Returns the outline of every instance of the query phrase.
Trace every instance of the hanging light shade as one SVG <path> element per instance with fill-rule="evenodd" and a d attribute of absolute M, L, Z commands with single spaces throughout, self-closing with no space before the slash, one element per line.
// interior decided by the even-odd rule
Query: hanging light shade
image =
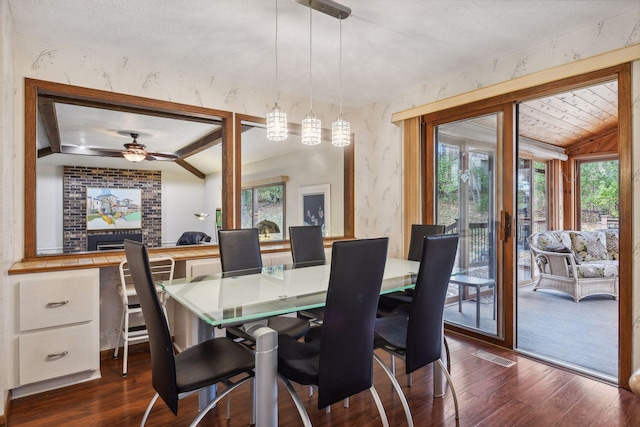
<path fill-rule="evenodd" d="M 332 145 L 337 147 L 341 147 L 348 146 L 351 142 L 351 126 L 349 122 L 345 120 L 343 116 L 341 115 L 336 121 L 332 123 Z"/>
<path fill-rule="evenodd" d="M 306 118 L 302 120 L 301 127 L 301 142 L 306 145 L 317 145 L 321 143 L 321 121 L 317 118 L 313 112 L 312 97 L 312 10 L 310 7 L 310 35 L 309 39 L 310 43 L 310 69 L 310 111 Z"/>
<path fill-rule="evenodd" d="M 282 141 L 287 139 L 287 115 L 281 109 L 276 101 L 275 105 L 266 116 L 267 134 L 267 138 L 272 141 Z M 276 96 L 279 96 L 278 87 L 278 5 L 276 0 L 275 3 L 276 12 L 275 41 L 275 60 L 276 82 Z"/>
<path fill-rule="evenodd" d="M 318 119 L 312 111 L 302 121 L 302 131 L 301 142 L 306 145 L 317 145 L 321 143 L 321 120 Z"/>
<path fill-rule="evenodd" d="M 286 113 L 284 113 L 276 102 L 276 103 L 266 117 L 267 127 L 267 138 L 272 141 L 281 141 L 286 140 L 288 135 L 287 122 L 287 117 Z"/>
<path fill-rule="evenodd" d="M 342 111 L 342 15 L 339 16 L 340 28 L 340 33 L 339 66 L 340 106 L 340 111 L 338 119 L 332 123 L 332 145 L 338 147 L 348 146 L 351 142 L 351 127 L 349 122 L 345 120 Z"/>

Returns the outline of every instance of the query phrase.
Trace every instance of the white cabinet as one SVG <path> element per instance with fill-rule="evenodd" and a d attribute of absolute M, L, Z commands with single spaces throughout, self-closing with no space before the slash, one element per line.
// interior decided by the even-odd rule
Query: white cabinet
<path fill-rule="evenodd" d="M 13 393 L 15 397 L 31 394 L 100 377 L 99 308 L 99 269 L 82 270 L 28 274 L 16 276 L 15 291 L 16 304 L 15 323 L 14 371 L 15 387 Z"/>

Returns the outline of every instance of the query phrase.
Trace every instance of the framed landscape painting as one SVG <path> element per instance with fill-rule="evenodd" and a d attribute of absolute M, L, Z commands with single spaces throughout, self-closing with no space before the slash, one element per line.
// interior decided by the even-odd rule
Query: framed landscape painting
<path fill-rule="evenodd" d="M 87 187 L 87 200 L 86 219 L 87 230 L 140 229 L 142 216 L 141 203 L 141 189 L 103 188 L 95 188 Z"/>

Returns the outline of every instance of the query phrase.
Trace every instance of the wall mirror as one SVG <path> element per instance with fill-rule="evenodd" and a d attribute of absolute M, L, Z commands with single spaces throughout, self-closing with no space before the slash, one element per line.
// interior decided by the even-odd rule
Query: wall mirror
<path fill-rule="evenodd" d="M 236 178 L 236 223 L 242 228 L 258 228 L 261 241 L 279 241 L 288 239 L 288 227 L 299 225 L 321 225 L 325 237 L 353 236 L 353 143 L 345 148 L 332 146 L 330 131 L 323 128 L 323 142 L 312 147 L 301 144 L 300 125 L 289 123 L 287 140 L 278 142 L 271 141 L 266 138 L 265 120 L 261 118 L 236 114 L 236 148 L 235 152 Z"/>
<path fill-rule="evenodd" d="M 141 239 L 151 247 L 175 246 L 178 242 L 189 244 L 201 244 L 203 233 L 212 238 L 208 244 L 215 244 L 216 229 L 223 223 L 229 227 L 233 218 L 225 218 L 224 213 L 232 210 L 231 186 L 232 170 L 230 151 L 232 140 L 230 128 L 232 113 L 223 111 L 41 81 L 25 79 L 25 259 L 40 256 L 120 249 L 123 238 Z M 181 240 L 184 232 L 194 232 Z M 216 211 L 219 217 L 216 225 Z"/>

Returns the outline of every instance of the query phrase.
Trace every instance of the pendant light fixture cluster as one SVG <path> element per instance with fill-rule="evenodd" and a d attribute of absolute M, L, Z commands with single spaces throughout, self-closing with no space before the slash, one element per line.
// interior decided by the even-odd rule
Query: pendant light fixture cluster
<path fill-rule="evenodd" d="M 336 121 L 332 123 L 332 145 L 339 147 L 349 146 L 351 139 L 351 125 L 344 117 L 342 109 L 342 20 L 351 15 L 351 9 L 330 0 L 295 0 L 296 2 L 309 7 L 309 85 L 310 110 L 307 116 L 302 120 L 301 133 L 301 142 L 306 145 L 316 145 L 321 143 L 322 137 L 321 120 L 317 118 L 313 111 L 312 64 L 313 9 L 338 19 L 340 24 L 340 46 L 339 67 L 340 103 L 339 115 Z M 267 138 L 272 141 L 281 141 L 287 139 L 287 120 L 286 115 L 278 105 L 277 100 L 274 106 L 267 116 Z M 278 96 L 277 36 L 278 31 L 277 10 L 277 0 L 276 1 L 276 91 Z"/>

